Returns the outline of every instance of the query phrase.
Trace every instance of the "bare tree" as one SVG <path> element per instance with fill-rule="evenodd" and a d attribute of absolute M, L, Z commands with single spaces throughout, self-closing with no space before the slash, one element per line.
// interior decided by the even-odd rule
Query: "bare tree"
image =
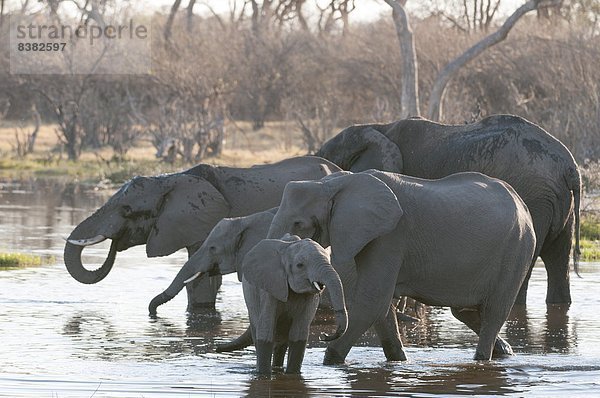
<path fill-rule="evenodd" d="M 33 104 L 31 110 L 31 115 L 33 119 L 34 123 L 33 131 L 29 132 L 25 130 L 25 126 L 20 126 L 15 129 L 15 139 L 16 143 L 14 146 L 18 157 L 23 157 L 34 152 L 34 148 L 37 137 L 41 124 L 41 118 L 36 106 Z"/>
<path fill-rule="evenodd" d="M 346 36 L 349 29 L 349 15 L 355 8 L 355 0 L 331 0 L 323 7 L 317 6 L 320 10 L 318 22 L 319 34 L 320 36 L 331 33 L 336 23 L 341 21 L 342 25 L 342 35 Z"/>
<path fill-rule="evenodd" d="M 402 63 L 402 71 L 403 75 L 401 97 L 400 101 L 401 107 L 400 117 L 405 118 L 411 116 L 420 116 L 418 86 L 418 66 L 414 40 L 413 33 L 408 17 L 404 7 L 406 0 L 383 0 L 393 9 L 392 13 L 398 39 L 399 40 Z"/>
<path fill-rule="evenodd" d="M 495 32 L 485 37 L 456 58 L 448 63 L 438 74 L 433 85 L 429 99 L 428 113 L 428 117 L 433 120 L 440 120 L 443 116 L 443 98 L 447 84 L 458 70 L 489 48 L 504 40 L 517 21 L 528 12 L 532 11 L 541 6 L 548 6 L 554 4 L 558 0 L 529 0 L 510 15 L 501 27 Z"/>
<path fill-rule="evenodd" d="M 195 5 L 196 1 L 197 0 L 189 0 L 189 1 L 186 12 L 187 12 L 186 21 L 187 19 L 187 28 L 188 32 L 192 32 L 193 22 L 193 9 Z"/>
<path fill-rule="evenodd" d="M 164 35 L 165 41 L 169 42 L 172 34 L 173 24 L 174 24 L 174 20 L 181 4 L 181 0 L 175 0 L 172 6 L 167 20 L 165 24 L 164 33 Z"/>
<path fill-rule="evenodd" d="M 5 0 L 0 0 L 0 28 L 3 26 L 4 18 Z"/>

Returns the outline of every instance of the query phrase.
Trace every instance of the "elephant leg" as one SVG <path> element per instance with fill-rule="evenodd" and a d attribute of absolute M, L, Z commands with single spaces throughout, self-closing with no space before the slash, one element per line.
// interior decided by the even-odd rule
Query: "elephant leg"
<path fill-rule="evenodd" d="M 546 304 L 571 304 L 570 288 L 569 259 L 572 246 L 573 224 L 573 216 L 571 216 L 568 221 L 565 227 L 560 233 L 557 238 L 550 242 L 544 242 L 541 253 L 541 257 L 544 262 L 547 274 L 547 287 Z"/>
<path fill-rule="evenodd" d="M 273 352 L 272 368 L 283 368 L 284 361 L 286 352 L 287 352 L 288 348 L 288 343 L 286 342 L 277 342 L 274 347 Z"/>
<path fill-rule="evenodd" d="M 260 375 L 271 376 L 271 363 L 274 345 L 272 341 L 257 340 L 255 344 L 256 349 L 257 361 L 257 370 Z"/>
<path fill-rule="evenodd" d="M 282 315 L 277 319 L 275 331 L 275 343 L 273 355 L 273 361 L 272 366 L 278 368 L 283 368 L 284 361 L 285 355 L 288 349 L 288 336 L 290 329 L 292 320 L 286 315 Z"/>
<path fill-rule="evenodd" d="M 380 289 L 373 289 L 369 287 L 374 285 L 364 277 L 363 279 L 365 283 L 360 282 L 357 284 L 356 297 L 352 306 L 348 306 L 348 327 L 345 333 L 339 338 L 330 343 L 325 354 L 324 365 L 343 364 L 345 359 L 353 344 L 362 336 L 365 331 L 377 321 L 386 317 L 386 311 L 389 317 L 389 306 L 392 299 L 394 288 L 394 283 L 378 284 Z M 390 341 L 391 347 L 389 353 L 395 358 L 401 358 L 398 348 L 399 336 L 396 336 L 385 342 Z M 393 322 L 390 318 L 381 322 L 388 322 L 386 326 L 380 329 L 390 331 L 389 324 Z M 392 333 L 386 332 L 383 334 L 387 338 Z M 397 322 L 396 324 L 396 334 L 397 332 Z"/>
<path fill-rule="evenodd" d="M 482 324 L 481 315 L 479 310 L 467 310 L 459 308 L 451 308 L 452 313 L 455 318 L 462 322 L 479 336 L 479 341 L 475 359 L 486 359 L 487 351 L 479 349 L 480 345 L 484 345 L 481 339 L 481 332 Z M 509 343 L 500 337 L 498 333 L 503 323 L 502 321 L 495 334 L 495 339 L 491 353 L 491 358 L 498 358 L 513 355 L 513 351 Z"/>
<path fill-rule="evenodd" d="M 535 257 L 533 261 L 525 278 L 522 283 L 519 291 L 516 298 L 515 303 L 515 304 L 520 305 L 525 305 L 527 296 L 528 286 L 532 271 L 536 261 L 537 257 Z"/>
<path fill-rule="evenodd" d="M 188 303 L 187 312 L 193 312 L 197 309 L 215 308 L 216 296 L 222 282 L 222 275 L 217 275 L 217 276 L 205 278 L 199 278 L 186 285 Z"/>
<path fill-rule="evenodd" d="M 286 373 L 291 374 L 296 374 L 300 373 L 306 347 L 306 340 L 300 340 L 298 341 L 290 341 L 289 344 L 288 360 L 287 362 Z"/>
<path fill-rule="evenodd" d="M 404 361 L 407 359 L 403 347 L 398 328 L 398 323 L 396 313 L 396 307 L 392 301 L 386 317 L 378 320 L 377 320 L 374 325 L 376 332 L 379 336 L 384 353 L 388 361 Z"/>

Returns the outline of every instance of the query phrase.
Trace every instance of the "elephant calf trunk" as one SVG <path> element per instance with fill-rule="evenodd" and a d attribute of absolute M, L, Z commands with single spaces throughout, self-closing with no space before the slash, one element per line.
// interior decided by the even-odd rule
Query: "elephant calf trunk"
<path fill-rule="evenodd" d="M 240 336 L 235 339 L 230 341 L 226 343 L 217 345 L 215 351 L 219 353 L 224 352 L 229 352 L 243 349 L 253 344 L 253 342 L 250 327 L 248 327 L 244 333 Z"/>
<path fill-rule="evenodd" d="M 150 303 L 148 308 L 150 317 L 151 316 L 156 316 L 157 314 L 157 307 L 169 301 L 175 297 L 164 292 L 163 292 L 153 298 Z"/>

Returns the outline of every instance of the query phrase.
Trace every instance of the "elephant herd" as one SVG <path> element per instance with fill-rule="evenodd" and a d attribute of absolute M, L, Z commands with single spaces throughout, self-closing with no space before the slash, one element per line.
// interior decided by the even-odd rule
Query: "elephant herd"
<path fill-rule="evenodd" d="M 309 329 L 325 287 L 337 321 L 335 332 L 321 336 L 328 343 L 323 364 L 342 364 L 351 348 L 369 327 L 374 326 L 387 360 L 406 360 L 398 329 L 395 302 L 404 295 L 426 304 L 450 307 L 453 315 L 479 336 L 474 359 L 483 360 L 512 354 L 511 346 L 498 335 L 514 303 L 525 303 L 529 278 L 536 259 L 542 257 L 548 276 L 546 303 L 570 303 L 569 262 L 574 234 L 573 263 L 578 270 L 581 179 L 577 164 L 567 148 L 542 128 L 515 115 L 494 115 L 472 124 L 444 125 L 416 117 L 387 124 L 349 126 L 323 145 L 314 156 L 297 157 L 272 164 L 245 168 L 216 167 L 203 164 L 179 173 L 149 177 L 136 177 L 121 187 L 105 204 L 73 230 L 66 243 L 64 257 L 68 272 L 81 283 L 97 283 L 109 273 L 118 252 L 145 243 L 148 257 L 164 256 L 186 247 L 189 257 L 168 288 L 149 303 L 150 315 L 186 287 L 188 295 L 188 310 L 213 305 L 224 274 L 236 273 L 242 285 L 251 325 L 245 334 L 217 349 L 224 352 L 255 344 L 259 374 L 270 374 L 273 366 L 282 367 L 287 352 L 286 373 L 300 372 Z M 91 271 L 82 266 L 82 249 L 107 239 L 112 241 L 107 259 L 99 269 Z"/>

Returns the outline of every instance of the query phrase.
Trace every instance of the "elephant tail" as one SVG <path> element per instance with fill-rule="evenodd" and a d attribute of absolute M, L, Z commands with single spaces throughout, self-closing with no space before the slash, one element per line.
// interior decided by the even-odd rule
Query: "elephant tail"
<path fill-rule="evenodd" d="M 219 353 L 224 352 L 229 352 L 243 349 L 253 344 L 252 336 L 251 331 L 249 326 L 244 333 L 240 336 L 235 339 L 230 341 L 226 343 L 217 345 L 215 350 Z"/>
<path fill-rule="evenodd" d="M 580 211 L 581 189 L 581 183 L 579 183 L 577 187 L 572 190 L 573 193 L 574 203 L 575 233 L 575 246 L 573 250 L 573 254 L 574 270 L 578 277 L 582 277 L 579 273 L 579 262 L 581 253 L 580 248 Z"/>

